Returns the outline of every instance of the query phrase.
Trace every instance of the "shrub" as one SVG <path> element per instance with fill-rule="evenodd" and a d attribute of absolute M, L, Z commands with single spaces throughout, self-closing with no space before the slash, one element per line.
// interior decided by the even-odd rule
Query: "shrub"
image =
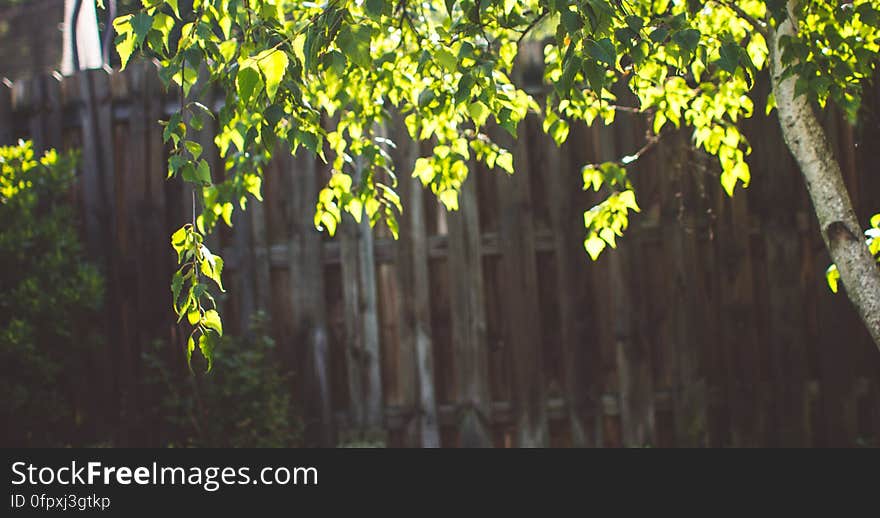
<path fill-rule="evenodd" d="M 74 157 L 49 151 L 37 159 L 30 142 L 19 142 L 18 146 L 0 147 L 0 395 L 0 419 L 3 423 L 3 445 L 58 446 L 92 441 L 84 427 L 89 419 L 89 404 L 80 397 L 82 382 L 76 375 L 85 372 L 90 353 L 100 341 L 96 323 L 100 315 L 103 292 L 103 281 L 97 270 L 84 261 L 82 247 L 75 225 L 75 214 L 67 198 L 74 178 Z"/>
<path fill-rule="evenodd" d="M 153 347 L 143 355 L 147 390 L 156 397 L 144 415 L 159 432 L 159 442 L 161 446 L 224 447 L 294 447 L 300 445 L 301 426 L 291 406 L 289 377 L 281 373 L 275 355 L 275 341 L 268 335 L 265 316 L 258 314 L 253 320 L 249 334 L 244 337 L 223 336 L 216 347 L 214 366 L 209 374 L 204 374 L 204 369 L 196 366 L 196 354 L 193 359 L 193 371 L 180 376 L 174 369 L 180 362 L 181 354 L 162 354 L 162 349 L 168 347 L 168 343 L 154 342 Z"/>

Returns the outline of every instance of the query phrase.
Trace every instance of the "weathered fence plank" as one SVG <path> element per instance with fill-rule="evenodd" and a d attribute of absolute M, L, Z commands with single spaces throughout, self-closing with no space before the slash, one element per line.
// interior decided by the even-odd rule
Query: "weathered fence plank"
<path fill-rule="evenodd" d="M 670 141 L 658 154 L 662 169 L 656 172 L 664 175 L 661 189 L 664 206 L 662 224 L 667 273 L 665 291 L 669 299 L 669 344 L 671 348 L 667 357 L 671 362 L 669 373 L 670 389 L 674 392 L 673 405 L 675 446 L 694 447 L 707 445 L 707 388 L 702 372 L 705 348 L 701 298 L 705 292 L 697 261 L 697 222 L 694 214 L 697 198 L 690 172 L 692 157 L 685 135 L 679 132 L 669 137 Z"/>
<path fill-rule="evenodd" d="M 401 345 L 413 352 L 410 356 L 415 365 L 402 364 L 399 368 L 405 370 L 414 369 L 413 386 L 404 388 L 406 392 L 412 391 L 416 404 L 412 421 L 415 438 L 413 445 L 422 447 L 435 448 L 440 446 L 440 439 L 434 385 L 433 344 L 430 315 L 430 288 L 427 233 L 423 192 L 420 182 L 407 173 L 412 170 L 418 155 L 418 145 L 410 139 L 401 121 L 396 121 L 392 127 L 392 140 L 398 143 L 392 155 L 400 175 L 399 191 L 405 210 L 401 217 L 397 268 L 401 293 L 399 312 Z"/>
<path fill-rule="evenodd" d="M 729 200 L 723 192 L 718 192 L 716 204 L 720 207 L 717 225 L 716 253 L 719 258 L 719 270 L 721 301 L 721 340 L 723 344 L 724 360 L 730 417 L 730 434 L 729 445 L 742 447 L 761 444 L 760 382 L 763 374 L 760 361 L 757 361 L 759 344 L 753 307 L 754 295 L 754 285 L 750 244 L 751 227 L 748 212 L 748 200 L 746 196 L 736 196 Z"/>
<path fill-rule="evenodd" d="M 44 123 L 44 134 L 46 141 L 46 147 L 57 149 L 63 147 L 63 111 L 61 91 L 60 77 L 53 74 L 44 76 L 42 80 L 43 108 L 45 112 L 43 117 Z"/>
<path fill-rule="evenodd" d="M 573 193 L 581 189 L 583 182 L 577 166 L 573 161 L 568 148 L 561 149 L 546 135 L 539 140 L 545 162 L 544 176 L 549 184 L 546 192 L 553 238 L 558 311 L 557 320 L 562 348 L 563 374 L 571 444 L 575 447 L 592 446 L 592 432 L 589 428 L 589 401 L 590 391 L 585 379 L 587 371 L 585 346 L 581 341 L 583 316 L 583 309 L 578 312 L 578 291 L 583 288 L 581 281 L 585 253 L 578 239 L 572 238 L 582 231 L 578 226 L 581 215 L 573 203 L 575 199 Z"/>
<path fill-rule="evenodd" d="M 634 272 L 630 264 L 631 251 L 627 245 L 638 246 L 639 234 L 635 233 L 622 241 L 621 249 L 612 252 L 603 260 L 607 268 L 607 283 L 606 303 L 609 307 L 612 321 L 610 327 L 611 351 L 615 360 L 622 444 L 631 447 L 640 447 L 654 443 L 654 400 L 649 351 L 643 350 L 644 344 L 639 341 L 634 328 L 634 301 L 629 282 Z M 598 162 L 616 161 L 640 146 L 634 143 L 632 121 L 627 118 L 617 120 L 616 128 L 605 128 L 595 133 L 597 140 Z"/>
<path fill-rule="evenodd" d="M 491 405 L 488 374 L 488 351 L 484 295 L 484 287 L 480 246 L 476 188 L 476 181 L 466 181 L 460 195 L 460 211 L 448 214 L 449 238 L 449 258 L 447 262 L 451 312 L 452 338 L 456 387 L 455 393 L 460 406 L 458 414 L 459 436 L 459 445 L 463 447 L 487 447 L 492 445 L 490 430 L 491 416 Z"/>
<path fill-rule="evenodd" d="M 302 152 L 289 162 L 290 166 L 286 172 L 291 175 L 291 197 L 289 255 L 290 292 L 293 326 L 293 347 L 298 349 L 292 357 L 303 364 L 305 371 L 301 385 L 307 406 L 307 419 L 306 438 L 308 443 L 323 446 L 335 446 L 335 431 L 333 425 L 329 342 L 325 309 L 325 295 L 321 237 L 314 227 L 310 215 L 314 208 L 314 200 L 318 193 L 317 180 L 316 157 Z M 296 369 L 297 365 L 289 365 L 290 370 Z"/>
<path fill-rule="evenodd" d="M 547 425 L 544 383 L 542 377 L 542 340 L 539 324 L 537 271 L 532 207 L 528 190 L 530 175 L 525 135 L 527 129 L 524 123 L 520 129 L 520 140 L 516 142 L 506 134 L 502 139 L 500 129 L 495 134 L 502 146 L 513 150 L 516 174 L 498 178 L 499 245 L 502 272 L 506 281 L 502 287 L 502 310 L 505 315 L 505 342 L 510 349 L 512 392 L 516 426 L 516 445 L 523 447 L 547 447 L 549 439 Z"/>
<path fill-rule="evenodd" d="M 372 232 L 367 218 L 363 217 L 360 223 L 349 220 L 342 222 L 340 239 L 342 263 L 342 277 L 344 297 L 346 337 L 346 355 L 349 377 L 349 393 L 353 425 L 360 439 L 375 440 L 383 439 L 382 432 L 384 418 L 382 410 L 383 406 L 381 375 L 381 358 L 380 354 L 376 270 Z"/>

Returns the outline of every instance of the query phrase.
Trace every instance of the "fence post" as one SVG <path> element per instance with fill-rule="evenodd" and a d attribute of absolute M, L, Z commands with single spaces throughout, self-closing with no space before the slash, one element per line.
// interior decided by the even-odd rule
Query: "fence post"
<path fill-rule="evenodd" d="M 492 446 L 491 431 L 491 397 L 489 381 L 488 348 L 481 249 L 481 239 L 475 178 L 463 183 L 460 195 L 459 211 L 448 213 L 448 228 L 449 252 L 447 264 L 449 273 L 452 335 L 457 404 L 459 405 L 458 419 L 460 447 L 488 447 Z"/>
<path fill-rule="evenodd" d="M 761 349 L 758 339 L 754 306 L 754 285 L 748 196 L 739 195 L 729 198 L 718 188 L 715 200 L 719 209 L 716 241 L 719 270 L 715 273 L 719 279 L 720 307 L 720 337 L 723 360 L 719 369 L 726 374 L 726 394 L 729 405 L 729 447 L 754 447 L 762 444 L 761 434 L 763 414 L 760 383 L 764 374 L 760 358 Z"/>
<path fill-rule="evenodd" d="M 530 196 L 530 169 L 526 135 L 527 122 L 520 124 L 519 138 L 515 140 L 505 134 L 498 142 L 513 152 L 516 171 L 511 177 L 498 170 L 499 225 L 499 249 L 505 282 L 502 287 L 505 333 L 505 340 L 510 350 L 512 392 L 516 443 L 520 447 L 543 447 L 549 445 L 549 436 L 546 411 L 547 406 L 543 376 L 540 319 L 535 236 L 533 222 L 534 213 Z M 501 135 L 500 128 L 495 134 Z"/>
<path fill-rule="evenodd" d="M 589 261 L 578 239 L 582 232 L 581 217 L 573 203 L 575 192 L 580 191 L 583 183 L 579 171 L 580 164 L 574 164 L 567 152 L 568 148 L 560 149 L 550 137 L 542 133 L 539 141 L 544 149 L 544 179 L 547 183 L 546 199 L 553 238 L 556 286 L 559 312 L 558 317 L 559 333 L 561 344 L 567 415 L 570 424 L 571 446 L 576 447 L 591 446 L 593 433 L 588 427 L 591 389 L 587 386 L 587 352 L 581 339 L 581 324 L 584 319 L 582 313 L 578 311 L 578 292 L 583 290 L 582 281 L 583 270 Z"/>
<path fill-rule="evenodd" d="M 254 269 L 256 309 L 270 314 L 272 297 L 271 288 L 271 276 L 270 253 L 267 236 L 266 219 L 266 212 L 263 202 L 251 202 L 248 207 L 248 211 L 250 218 L 252 244 L 252 253 L 254 257 Z"/>
<path fill-rule="evenodd" d="M 46 146 L 56 149 L 61 149 L 63 145 L 63 109 L 61 97 L 61 85 L 60 81 L 61 77 L 56 74 L 50 74 L 43 77 L 45 98 L 44 103 L 45 114 L 44 118 L 46 122 Z"/>
<path fill-rule="evenodd" d="M 287 173 L 291 175 L 291 230 L 288 261 L 289 266 L 291 306 L 293 311 L 294 345 L 301 350 L 294 352 L 293 357 L 305 363 L 305 375 L 302 383 L 308 423 L 316 422 L 318 426 L 306 427 L 307 444 L 314 443 L 322 447 L 333 447 L 336 443 L 332 411 L 329 340 L 326 318 L 326 303 L 322 254 L 322 236 L 314 228 L 313 217 L 317 195 L 317 161 L 315 156 L 303 150 L 291 160 L 285 156 L 286 163 L 292 164 Z"/>
<path fill-rule="evenodd" d="M 122 402 L 127 396 L 129 373 L 120 368 L 128 364 L 130 345 L 123 334 L 120 294 L 122 287 L 119 276 L 117 219 L 113 140 L 112 96 L 110 88 L 108 73 L 104 70 L 79 71 L 71 80 L 76 82 L 80 102 L 79 119 L 82 137 L 81 183 L 84 206 L 87 246 L 90 256 L 102 263 L 107 283 L 106 314 L 108 325 L 108 357 L 113 366 L 113 394 L 121 394 L 119 399 L 113 400 L 106 414 L 118 422 L 121 416 Z M 128 441 L 124 435 L 116 438 L 123 444 Z"/>
<path fill-rule="evenodd" d="M 43 87 L 42 77 L 38 75 L 17 81 L 14 87 L 18 89 L 17 96 L 22 104 L 21 108 L 27 106 L 27 125 L 30 139 L 33 143 L 35 151 L 41 152 L 47 149 L 47 140 L 45 134 L 44 104 L 45 98 Z"/>
<path fill-rule="evenodd" d="M 414 419 L 417 446 L 435 448 L 440 446 L 440 442 L 434 384 L 433 345 L 430 314 L 430 284 L 428 262 L 428 248 L 424 207 L 423 189 L 419 181 L 410 174 L 418 156 L 418 145 L 410 139 L 402 120 L 398 117 L 392 124 L 392 140 L 398 144 L 393 156 L 400 181 L 399 190 L 405 209 L 401 216 L 397 271 L 399 276 L 401 348 L 411 349 L 412 354 L 402 355 L 413 360 L 414 376 L 408 378 L 414 380 L 415 387 L 405 387 L 405 392 L 413 392 L 417 398 Z M 404 370 L 411 367 L 407 364 L 403 364 Z"/>
<path fill-rule="evenodd" d="M 702 313 L 706 310 L 700 298 L 706 293 L 697 254 L 697 229 L 695 215 L 697 199 L 690 175 L 694 165 L 691 160 L 693 156 L 683 133 L 679 132 L 668 136 L 664 146 L 657 151 L 657 167 L 652 173 L 660 177 L 661 217 L 657 235 L 662 241 L 660 248 L 664 252 L 666 276 L 662 285 L 669 303 L 665 311 L 668 350 L 663 356 L 666 360 L 659 366 L 672 398 L 674 444 L 681 447 L 707 446 L 708 438 L 708 415 L 707 392 L 703 360 L 707 355 L 704 339 L 707 319 Z"/>
<path fill-rule="evenodd" d="M 346 360 L 349 376 L 349 385 L 353 430 L 363 440 L 384 440 L 384 410 L 380 372 L 381 366 L 381 354 L 379 336 L 376 272 L 373 235 L 367 218 L 363 217 L 359 224 L 347 217 L 341 225 L 340 247 L 342 266 L 346 339 Z M 360 178 L 354 178 L 356 184 Z"/>
<path fill-rule="evenodd" d="M 656 444 L 656 417 L 655 382 L 652 370 L 652 353 L 649 340 L 656 337 L 643 336 L 635 324 L 638 320 L 639 300 L 634 295 L 633 287 L 638 288 L 638 272 L 632 262 L 643 245 L 640 232 L 635 228 L 628 231 L 620 248 L 616 250 L 607 250 L 610 273 L 610 292 L 612 312 L 614 316 L 613 332 L 618 379 L 622 438 L 624 446 L 639 447 Z M 614 127 L 603 127 L 599 134 L 602 161 L 613 161 L 640 148 L 644 143 L 635 136 L 641 137 L 645 133 L 637 128 L 633 114 L 617 114 Z M 636 176 L 646 164 L 636 163 L 630 171 L 630 176 Z M 637 220 L 642 216 L 633 214 L 633 219 Z"/>

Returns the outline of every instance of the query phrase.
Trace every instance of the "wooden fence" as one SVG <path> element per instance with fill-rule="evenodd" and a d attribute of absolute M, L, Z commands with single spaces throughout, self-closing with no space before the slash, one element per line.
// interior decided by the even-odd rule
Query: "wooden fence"
<path fill-rule="evenodd" d="M 399 241 L 348 222 L 335 240 L 316 232 L 311 222 L 317 192 L 330 173 L 324 165 L 308 157 L 278 156 L 266 170 L 263 205 L 254 203 L 215 239 L 227 260 L 228 297 L 223 304 L 229 332 L 241 333 L 254 310 L 268 311 L 283 363 L 295 375 L 294 396 L 306 409 L 308 445 L 332 445 L 352 437 L 380 438 L 392 446 L 741 446 L 870 445 L 880 437 L 880 356 L 843 295 L 831 295 L 823 280 L 828 260 L 798 171 L 782 142 L 775 119 L 758 115 L 744 125 L 753 145 L 753 186 L 729 200 L 720 190 L 715 164 L 689 149 L 686 135 L 672 135 L 632 170 L 642 210 L 618 248 L 592 263 L 582 249 L 582 212 L 598 199 L 582 190 L 581 165 L 631 154 L 644 141 L 644 123 L 624 116 L 614 127 L 574 127 L 567 145 L 557 149 L 530 117 L 513 146 L 517 172 L 512 176 L 475 167 L 463 190 L 460 212 L 448 213 L 412 179 L 403 178 L 400 187 L 405 208 Z M 95 381 L 116 396 L 101 407 L 125 444 L 149 444 L 149 431 L 125 428 L 139 401 L 140 351 L 154 337 L 182 338 L 169 307 L 169 281 L 174 262 L 168 235 L 188 219 L 191 198 L 180 181 L 165 181 L 166 155 L 157 121 L 175 109 L 174 101 L 162 93 L 152 66 L 140 63 L 124 73 L 89 71 L 65 78 L 50 76 L 0 87 L 0 143 L 27 136 L 40 147 L 78 148 L 82 154 L 77 196 L 90 254 L 103 263 L 109 280 L 107 317 L 111 341 L 96 363 Z M 868 112 L 865 123 L 854 129 L 828 114 L 826 122 L 863 222 L 880 208 L 880 116 Z M 404 139 L 394 158 L 405 171 L 423 150 Z M 219 170 L 219 157 L 206 131 L 199 137 Z M 880 93 L 873 91 L 869 105 L 880 109 Z M 169 356 L 183 364 L 180 349 L 169 349 Z"/>

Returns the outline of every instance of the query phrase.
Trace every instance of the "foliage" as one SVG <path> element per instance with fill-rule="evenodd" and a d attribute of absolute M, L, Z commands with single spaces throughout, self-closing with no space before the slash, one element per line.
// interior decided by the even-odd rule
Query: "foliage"
<path fill-rule="evenodd" d="M 250 333 L 244 337 L 225 336 L 217 340 L 217 349 L 223 353 L 217 355 L 218 369 L 209 376 L 191 372 L 181 373 L 165 360 L 168 343 L 157 342 L 143 355 L 147 390 L 155 399 L 154 404 L 148 405 L 141 417 L 160 430 L 159 443 L 164 446 L 229 447 L 292 447 L 300 445 L 300 424 L 293 411 L 289 396 L 289 380 L 281 374 L 275 354 L 275 343 L 268 334 L 265 317 L 257 315 L 253 321 Z"/>
<path fill-rule="evenodd" d="M 178 255 L 179 263 L 184 266 L 175 273 L 172 279 L 173 306 L 179 322 L 185 317 L 194 328 L 187 340 L 186 352 L 189 365 L 197 342 L 202 355 L 207 359 L 207 372 L 211 371 L 213 364 L 213 352 L 219 339 L 224 334 L 215 299 L 208 290 L 207 284 L 200 282 L 201 274 L 213 281 L 222 290 L 221 275 L 224 263 L 221 257 L 213 255 L 203 243 L 203 235 L 195 230 L 193 225 L 187 224 L 172 235 L 172 245 Z M 212 307 L 207 310 L 203 305 L 203 301 L 209 302 Z M 181 292 L 185 295 L 184 300 L 180 298 Z"/>
<path fill-rule="evenodd" d="M 30 142 L 19 142 L 18 146 L 0 147 L 0 373 L 0 418 L 8 435 L 5 445 L 29 445 L 62 446 L 82 435 L 81 425 L 89 417 L 81 402 L 75 397 L 82 382 L 73 373 L 84 372 L 89 352 L 99 341 L 94 332 L 102 303 L 103 281 L 97 270 L 83 260 L 82 247 L 76 230 L 74 213 L 67 197 L 74 178 L 74 158 L 49 151 L 41 157 L 36 157 Z"/>
<path fill-rule="evenodd" d="M 145 0 L 142 11 L 116 19 L 117 45 L 124 66 L 139 48 L 160 61 L 162 81 L 179 90 L 182 109 L 166 123 L 164 137 L 173 147 L 168 173 L 198 185 L 205 210 L 176 235 L 182 268 L 175 278 L 175 309 L 197 327 L 200 347 L 210 356 L 215 316 L 207 287 L 198 278 L 207 261 L 207 276 L 220 283 L 216 257 L 205 250 L 202 237 L 221 220 L 228 225 L 235 206 L 245 207 L 248 194 L 260 200 L 261 168 L 281 141 L 295 151 L 302 146 L 331 163 L 334 174 L 318 198 L 315 225 L 333 234 L 347 211 L 355 220 L 383 221 L 396 234 L 396 215 L 402 208 L 395 190 L 396 178 L 382 126 L 395 113 L 403 114 L 411 138 L 434 143 L 433 153 L 419 159 L 412 172 L 452 211 L 458 207 L 458 193 L 473 160 L 512 174 L 516 165 L 491 125 L 516 136 L 518 124 L 531 112 L 543 112 L 543 129 L 560 144 L 574 121 L 611 123 L 620 109 L 640 112 L 650 119 L 655 139 L 670 127 L 691 127 L 694 145 L 717 158 L 722 187 L 731 196 L 737 185 L 748 186 L 752 176 L 746 158 L 751 150 L 737 123 L 753 114 L 754 102 L 748 94 L 768 60 L 770 32 L 786 17 L 786 0 L 436 0 L 387 2 L 378 0 L 194 0 L 192 11 L 180 10 L 177 0 Z M 853 118 L 860 102 L 861 84 L 878 62 L 880 16 L 873 0 L 850 1 L 798 0 L 794 4 L 799 36 L 781 40 L 786 73 L 797 75 L 798 92 L 822 106 L 831 99 Z M 585 188 L 604 189 L 608 199 L 585 213 L 585 248 L 594 259 L 624 233 L 631 211 L 639 211 L 635 194 L 626 178 L 626 167 L 641 156 L 638 152 L 610 164 L 589 164 L 584 170 Z M 513 67 L 521 43 L 532 34 L 546 34 L 544 77 L 550 88 L 542 107 L 513 81 Z M 199 129 L 210 112 L 193 98 L 210 85 L 225 93 L 216 142 L 225 161 L 226 175 L 211 170 L 201 156 L 201 146 L 188 138 L 189 129 Z M 625 90 L 638 100 L 634 106 L 619 106 L 615 93 Z M 176 301 L 181 276 L 188 285 L 182 304 Z"/>

